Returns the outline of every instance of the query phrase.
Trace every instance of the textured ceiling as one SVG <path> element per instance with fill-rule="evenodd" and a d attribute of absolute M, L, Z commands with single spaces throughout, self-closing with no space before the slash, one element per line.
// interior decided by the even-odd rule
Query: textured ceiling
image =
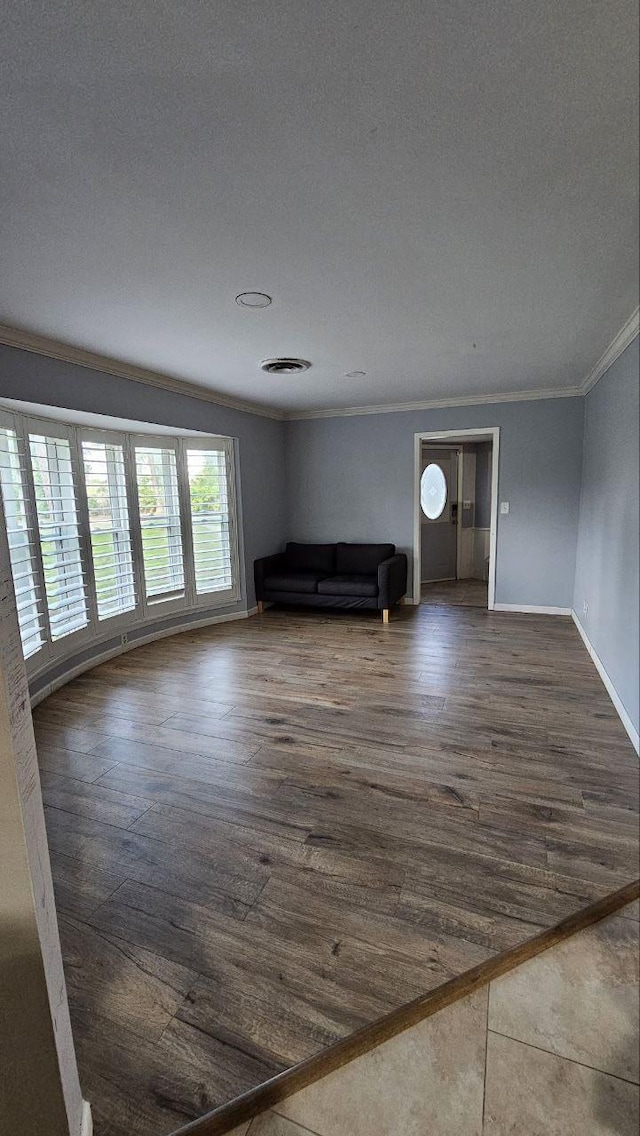
<path fill-rule="evenodd" d="M 285 409 L 349 406 L 569 387 L 580 383 L 637 303 L 636 0 L 396 0 L 181 0 L 2 2 L 0 49 L 0 320 L 223 392 Z M 295 354 L 312 360 L 313 368 L 300 377 L 268 377 L 258 369 L 260 358 Z M 258 289 L 275 297 L 271 308 L 251 312 L 234 304 L 236 292 Z M 366 370 L 364 378 L 346 379 L 351 370 Z"/>

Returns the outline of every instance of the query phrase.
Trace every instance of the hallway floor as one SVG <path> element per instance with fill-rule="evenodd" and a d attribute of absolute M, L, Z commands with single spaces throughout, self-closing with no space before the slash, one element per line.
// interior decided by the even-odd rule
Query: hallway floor
<path fill-rule="evenodd" d="M 485 959 L 635 878 L 638 864 L 638 761 L 574 625 L 567 618 L 509 614 L 433 603 L 396 609 L 385 627 L 376 613 L 278 612 L 150 643 L 91 670 L 50 696 L 34 712 L 65 966 L 83 1093 L 93 1106 L 96 1136 L 161 1136 Z"/>
<path fill-rule="evenodd" d="M 439 581 L 432 583 L 423 583 L 421 587 L 421 602 L 429 604 L 444 604 L 456 606 L 488 608 L 488 584 L 483 581 L 469 579 L 465 580 Z"/>

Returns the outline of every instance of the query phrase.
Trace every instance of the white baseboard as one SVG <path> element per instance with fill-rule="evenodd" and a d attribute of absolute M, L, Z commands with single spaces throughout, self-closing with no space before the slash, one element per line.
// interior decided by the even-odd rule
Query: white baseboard
<path fill-rule="evenodd" d="M 586 632 L 574 610 L 570 613 L 579 633 L 620 718 L 625 729 L 637 753 L 640 753 L 640 739 L 639 734 L 631 720 L 601 660 L 592 645 Z"/>
<path fill-rule="evenodd" d="M 92 1136 L 93 1132 L 93 1123 L 90 1103 L 83 1099 L 82 1121 L 81 1126 L 80 1136 Z"/>
<path fill-rule="evenodd" d="M 151 632 L 123 645 L 118 645 L 102 652 L 98 651 L 90 658 L 64 672 L 31 696 L 30 702 L 32 710 L 49 695 L 83 673 L 100 664 L 147 643 L 191 630 L 226 622 L 249 618 L 257 613 L 257 605 L 249 609 L 208 617 L 171 626 L 160 631 Z"/>
<path fill-rule="evenodd" d="M 495 603 L 493 610 L 507 612 L 532 614 L 551 615 L 569 616 L 573 613 L 571 608 L 544 606 L 513 604 Z"/>

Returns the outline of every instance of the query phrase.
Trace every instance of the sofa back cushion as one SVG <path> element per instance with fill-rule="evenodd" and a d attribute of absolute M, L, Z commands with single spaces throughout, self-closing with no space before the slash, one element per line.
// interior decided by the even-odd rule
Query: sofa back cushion
<path fill-rule="evenodd" d="M 360 544 L 338 543 L 336 547 L 336 575 L 351 574 L 376 575 L 379 563 L 395 554 L 395 546 L 391 544 Z"/>
<path fill-rule="evenodd" d="M 305 544 L 290 542 L 286 546 L 285 554 L 287 569 L 294 572 L 305 572 L 330 575 L 335 574 L 335 544 Z"/>

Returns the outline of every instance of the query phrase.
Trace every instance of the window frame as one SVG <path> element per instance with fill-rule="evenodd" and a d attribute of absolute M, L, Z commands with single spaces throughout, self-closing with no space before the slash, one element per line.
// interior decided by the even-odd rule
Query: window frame
<path fill-rule="evenodd" d="M 238 519 L 238 503 L 236 489 L 235 462 L 235 453 L 232 439 L 223 437 L 199 438 L 185 437 L 180 440 L 182 447 L 182 458 L 184 470 L 184 483 L 187 495 L 187 509 L 189 536 L 191 548 L 190 563 L 192 578 L 190 582 L 193 590 L 194 602 L 196 606 L 202 605 L 206 606 L 211 597 L 223 597 L 219 601 L 221 605 L 237 601 L 240 597 L 240 565 Z M 195 554 L 193 548 L 193 513 L 192 515 L 187 450 L 198 450 L 224 452 L 227 483 L 227 497 L 232 585 L 229 589 L 217 590 L 199 594 L 196 590 Z"/>
<path fill-rule="evenodd" d="M 40 553 L 40 540 L 35 501 L 34 486 L 26 433 L 24 416 L 13 413 L 0 406 L 0 426 L 15 433 L 19 465 L 20 479 L 24 497 L 24 507 L 28 530 L 34 534 L 30 546 L 32 568 L 41 607 L 43 641 L 38 649 L 26 658 L 27 669 L 35 670 L 50 660 L 50 645 L 52 641 L 42 561 Z"/>
<path fill-rule="evenodd" d="M 78 445 L 82 467 L 83 492 L 86 502 L 86 517 L 89 536 L 89 553 L 93 575 L 93 594 L 95 601 L 95 611 L 97 627 L 106 631 L 113 630 L 117 633 L 139 618 L 141 609 L 138 574 L 136 567 L 136 550 L 133 513 L 132 508 L 132 489 L 130 481 L 130 461 L 128 457 L 128 435 L 115 431 L 78 427 Z M 125 488 L 131 545 L 133 580 L 135 603 L 134 607 L 124 612 L 104 618 L 99 616 L 97 589 L 91 537 L 90 516 L 82 445 L 85 441 L 89 443 L 118 445 L 122 447 Z"/>
<path fill-rule="evenodd" d="M 425 465 L 420 478 L 419 492 L 421 512 L 426 521 L 430 523 L 436 523 L 440 522 L 447 509 L 449 502 L 449 486 L 447 480 L 447 476 L 443 467 L 439 462 L 431 460 Z M 432 516 L 426 510 L 424 500 L 424 482 L 427 474 L 430 469 L 436 469 L 440 475 L 441 479 L 441 488 L 443 488 L 443 495 L 441 498 L 441 506 L 438 513 Z M 447 524 L 449 518 L 445 518 Z"/>
<path fill-rule="evenodd" d="M 154 616 L 160 620 L 165 614 L 181 610 L 189 606 L 189 586 L 188 575 L 189 547 L 185 519 L 184 485 L 182 485 L 179 438 L 163 435 L 150 435 L 130 435 L 132 462 L 132 469 L 135 485 L 135 518 L 138 531 L 139 549 L 140 593 L 144 615 L 150 619 Z M 136 452 L 137 448 L 155 448 L 173 451 L 175 455 L 178 503 L 180 512 L 179 522 L 182 547 L 182 565 L 184 585 L 183 595 L 166 598 L 149 599 L 147 595 L 144 565 L 142 526 L 140 515 L 137 476 Z"/>
<path fill-rule="evenodd" d="M 86 509 L 86 495 L 84 491 L 84 480 L 81 476 L 81 460 L 79 456 L 77 433 L 73 427 L 52 418 L 40 418 L 25 416 L 22 423 L 27 482 L 36 522 L 36 530 L 38 537 L 36 553 L 42 578 L 47 625 L 48 663 L 53 662 L 81 648 L 93 638 L 95 607 L 95 586 L 90 546 L 87 542 L 88 530 L 88 517 Z M 55 640 L 52 638 L 50 617 L 41 547 L 40 528 L 37 512 L 35 487 L 30 442 L 31 434 L 67 441 L 69 446 L 74 502 L 76 510 L 81 569 L 85 596 L 87 624 Z M 73 651 L 68 649 L 73 644 Z"/>
<path fill-rule="evenodd" d="M 237 604 L 244 596 L 244 567 L 241 555 L 239 505 L 236 482 L 236 439 L 217 435 L 154 434 L 150 431 L 132 432 L 72 423 L 51 416 L 42 418 L 15 411 L 0 402 L 0 424 L 15 432 L 18 449 L 28 523 L 34 534 L 34 572 L 43 602 L 43 645 L 26 660 L 27 674 L 31 681 L 57 663 L 85 651 L 88 645 L 110 644 L 105 650 L 113 650 L 113 640 L 121 638 L 124 645 L 126 631 L 140 629 L 183 613 L 187 617 Z M 88 620 L 87 625 L 53 641 L 46 594 L 29 434 L 68 441 Z M 122 446 L 133 565 L 133 579 L 136 601 L 134 609 L 99 620 L 86 479 L 82 441 L 102 443 L 109 442 Z M 144 572 L 142 530 L 139 514 L 135 446 L 171 449 L 175 452 L 184 576 L 184 594 L 173 599 L 147 601 Z M 225 453 L 229 525 L 229 542 L 232 584 L 230 588 L 198 594 L 196 584 L 187 449 L 219 450 Z"/>

